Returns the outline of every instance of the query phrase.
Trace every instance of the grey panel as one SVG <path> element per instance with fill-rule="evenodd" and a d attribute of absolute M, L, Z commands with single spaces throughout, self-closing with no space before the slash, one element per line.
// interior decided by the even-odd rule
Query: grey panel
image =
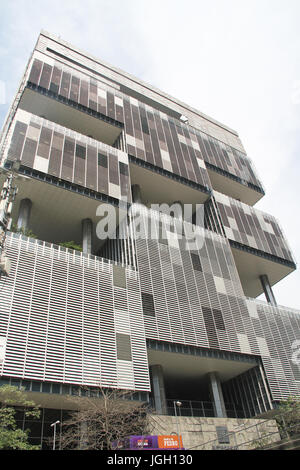
<path fill-rule="evenodd" d="M 117 265 L 114 265 L 113 268 L 113 280 L 114 286 L 124 288 L 126 288 L 126 283 L 125 268 Z"/>
<path fill-rule="evenodd" d="M 131 349 L 131 344 L 130 335 L 123 334 L 119 333 L 116 333 L 116 337 L 117 355 L 117 359 L 122 360 L 130 361 L 132 360 Z"/>

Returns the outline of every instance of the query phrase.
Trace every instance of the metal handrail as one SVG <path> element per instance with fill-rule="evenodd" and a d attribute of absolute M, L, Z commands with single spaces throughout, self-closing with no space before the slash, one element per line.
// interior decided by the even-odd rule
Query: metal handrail
<path fill-rule="evenodd" d="M 170 416 L 174 416 L 174 409 L 173 405 L 174 401 L 179 401 L 182 403 L 179 409 L 179 416 L 202 417 L 215 417 L 216 415 L 215 409 L 214 405 L 212 401 L 204 401 L 188 400 L 176 398 L 166 398 L 167 411 L 166 415 Z M 243 418 L 245 417 L 242 409 L 237 408 L 234 403 L 225 403 L 225 407 L 227 411 L 232 412 L 234 418 Z M 154 402 L 151 398 L 150 402 L 154 412 L 155 410 Z M 185 413 L 188 411 L 190 414 L 186 415 Z M 202 411 L 200 415 L 196 412 Z"/>

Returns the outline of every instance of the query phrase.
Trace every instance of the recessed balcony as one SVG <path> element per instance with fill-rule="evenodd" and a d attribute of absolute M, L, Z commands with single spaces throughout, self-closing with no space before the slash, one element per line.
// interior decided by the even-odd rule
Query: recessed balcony
<path fill-rule="evenodd" d="M 15 201 L 13 205 L 12 217 L 14 227 L 17 223 L 20 209 L 20 204 L 23 199 L 30 199 L 32 204 L 28 228 L 34 235 L 37 239 L 56 244 L 63 242 L 72 241 L 77 245 L 82 245 L 83 234 L 82 229 L 82 221 L 85 219 L 91 219 L 93 229 L 92 236 L 92 254 L 98 253 L 105 241 L 98 238 L 96 234 L 97 223 L 101 220 L 101 216 L 97 216 L 97 209 L 104 204 L 108 204 L 107 201 L 98 199 L 84 194 L 84 187 L 81 192 L 75 192 L 76 187 L 72 190 L 72 185 L 68 185 L 69 189 L 54 184 L 50 182 L 41 181 L 36 178 L 30 177 L 24 178 L 20 177 L 15 182 L 18 188 L 18 193 Z M 116 206 L 110 205 L 116 216 L 116 224 L 118 225 L 126 215 L 126 210 L 121 210 Z M 0 183 L 3 184 L 4 178 L 2 174 Z"/>
<path fill-rule="evenodd" d="M 208 190 L 204 191 L 199 185 L 199 189 L 195 183 L 186 184 L 183 180 L 172 178 L 173 175 L 164 174 L 157 171 L 155 169 L 147 168 L 134 163 L 129 164 L 130 170 L 131 185 L 138 185 L 140 188 L 142 203 L 149 207 L 152 204 L 160 204 L 165 203 L 170 205 L 179 201 L 183 204 L 193 204 L 194 208 L 198 204 L 204 204 L 210 195 Z"/>

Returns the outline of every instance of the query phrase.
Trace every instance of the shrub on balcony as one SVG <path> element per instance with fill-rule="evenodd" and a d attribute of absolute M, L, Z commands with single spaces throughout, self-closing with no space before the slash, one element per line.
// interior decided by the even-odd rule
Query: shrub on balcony
<path fill-rule="evenodd" d="M 10 231 L 15 233 L 19 233 L 28 237 L 31 238 L 37 239 L 37 236 L 33 233 L 31 229 L 19 228 L 14 224 L 11 225 Z"/>
<path fill-rule="evenodd" d="M 76 242 L 72 241 L 65 241 L 67 242 L 63 242 L 59 243 L 59 245 L 64 247 L 67 248 L 82 252 L 82 246 L 77 244 Z"/>

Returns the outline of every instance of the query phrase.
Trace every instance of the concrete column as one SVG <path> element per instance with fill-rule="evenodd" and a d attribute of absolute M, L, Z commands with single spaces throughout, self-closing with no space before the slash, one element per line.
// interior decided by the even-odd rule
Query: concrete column
<path fill-rule="evenodd" d="M 276 307 L 277 305 L 277 303 L 273 292 L 267 275 L 265 274 L 260 276 L 260 279 L 264 292 L 267 302 Z"/>
<path fill-rule="evenodd" d="M 161 365 L 151 365 L 150 368 L 152 379 L 152 391 L 153 393 L 156 412 L 159 414 L 167 414 L 167 405 L 165 391 L 164 381 L 163 374 L 163 370 Z"/>
<path fill-rule="evenodd" d="M 226 412 L 221 384 L 219 377 L 219 374 L 216 372 L 210 372 L 208 375 L 209 379 L 210 393 L 214 404 L 216 415 L 216 417 L 223 417 L 223 418 L 227 417 Z"/>
<path fill-rule="evenodd" d="M 87 254 L 91 254 L 92 252 L 92 239 L 93 225 L 92 220 L 87 218 L 87 219 L 82 220 L 82 243 L 83 253 Z"/>
<path fill-rule="evenodd" d="M 137 184 L 135 184 L 131 186 L 132 192 L 132 199 L 134 203 L 142 204 L 141 190 L 139 185 Z"/>
<path fill-rule="evenodd" d="M 17 228 L 20 229 L 25 230 L 29 228 L 30 212 L 31 214 L 32 203 L 30 199 L 26 198 L 27 199 L 22 199 L 20 202 L 18 218 L 17 223 Z"/>

